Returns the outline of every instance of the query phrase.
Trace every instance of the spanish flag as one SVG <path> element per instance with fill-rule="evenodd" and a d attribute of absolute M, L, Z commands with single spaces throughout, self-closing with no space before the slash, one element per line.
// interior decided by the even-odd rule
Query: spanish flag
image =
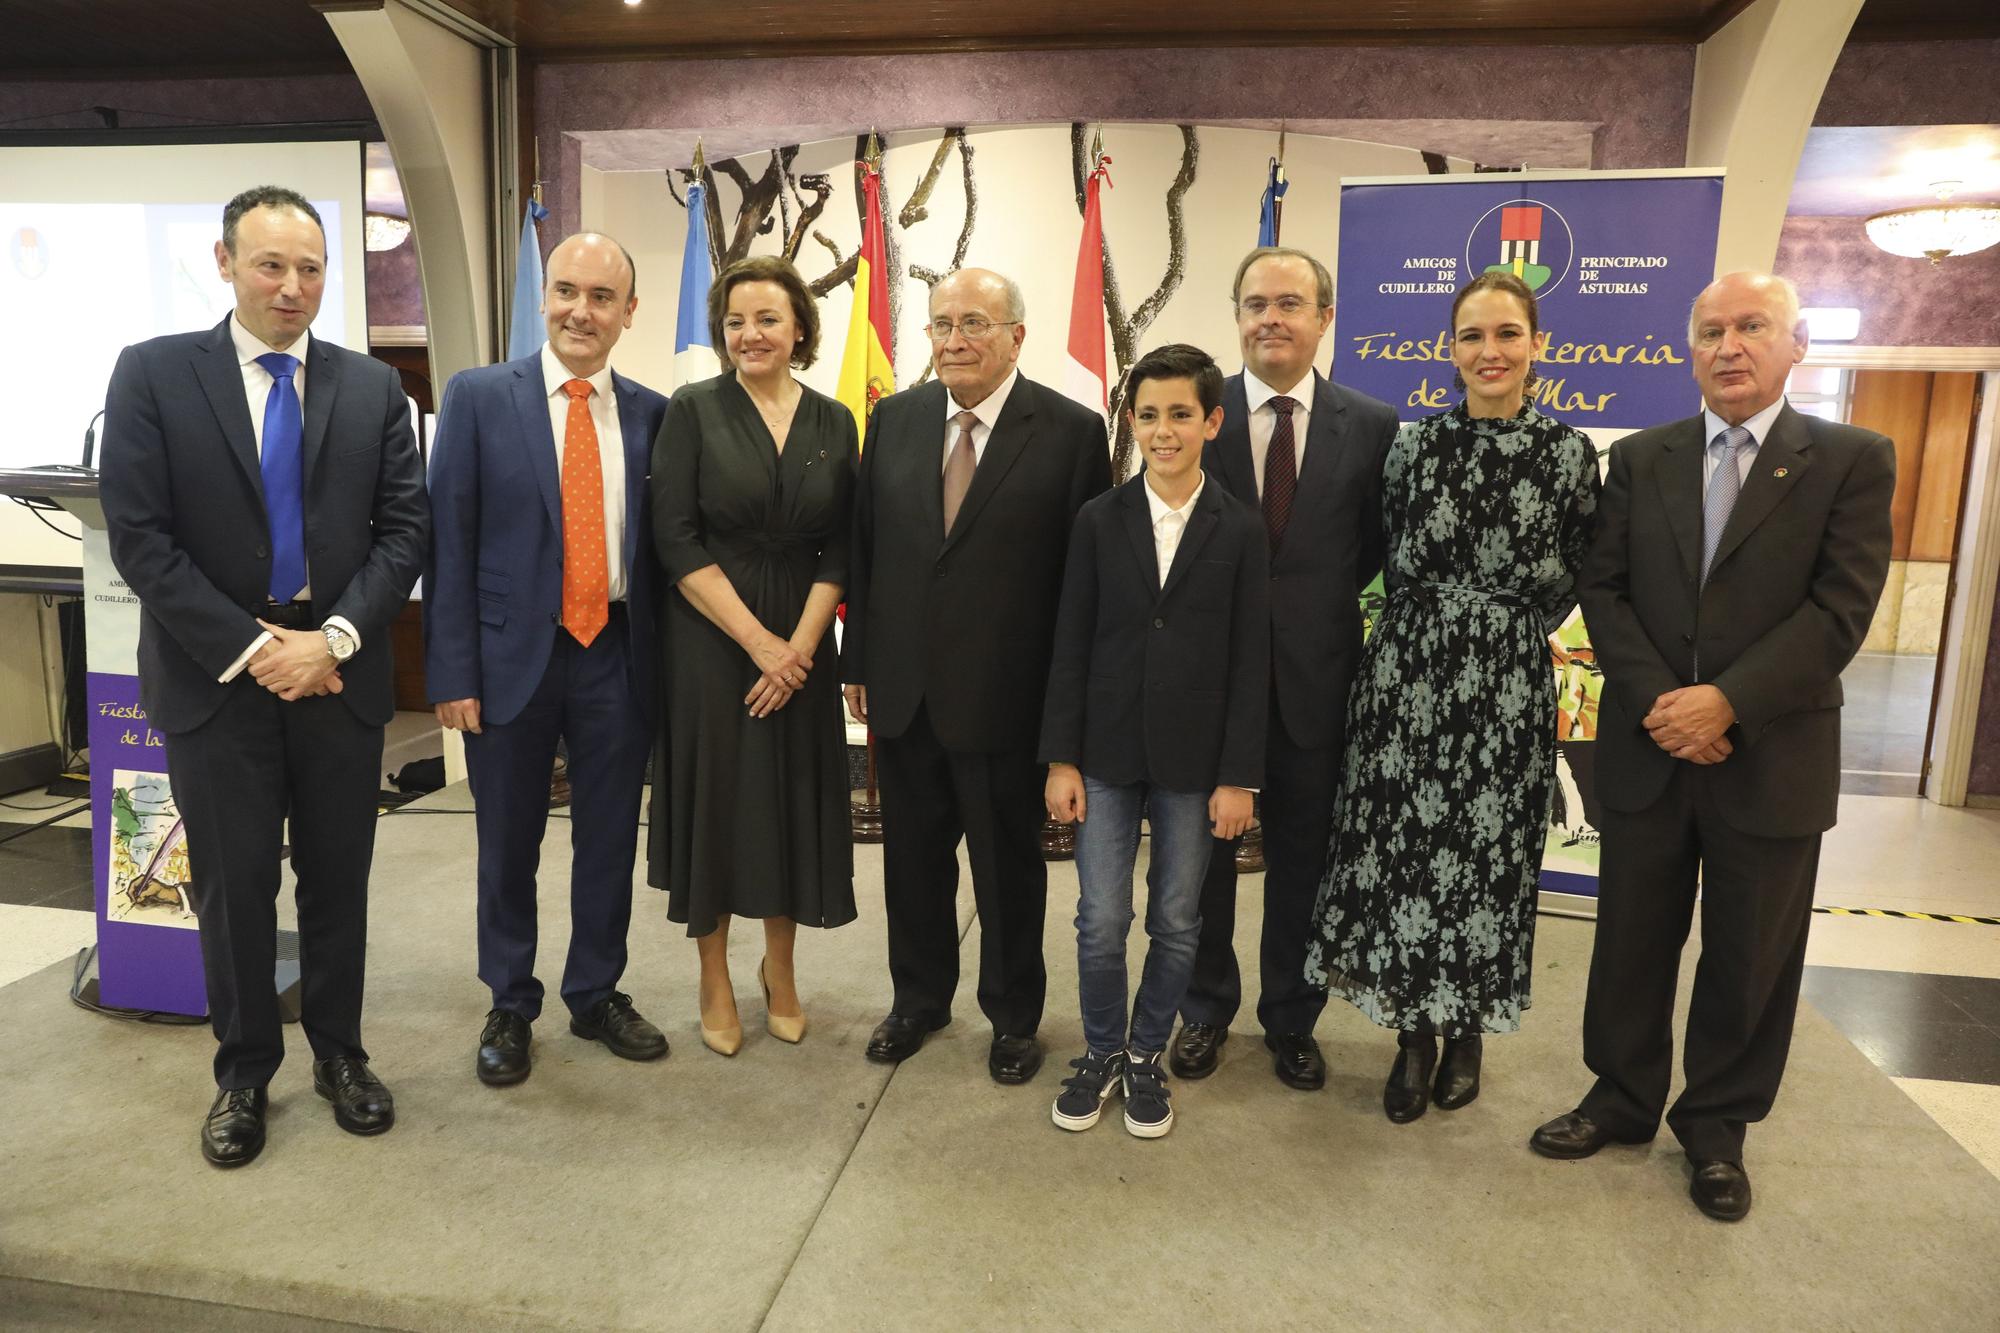
<path fill-rule="evenodd" d="M 863 238 L 855 275 L 853 304 L 836 392 L 837 400 L 851 408 L 864 441 L 867 421 L 877 400 L 895 389 L 892 362 L 885 237 L 881 213 L 879 169 L 870 162 L 860 164 L 864 197 Z"/>

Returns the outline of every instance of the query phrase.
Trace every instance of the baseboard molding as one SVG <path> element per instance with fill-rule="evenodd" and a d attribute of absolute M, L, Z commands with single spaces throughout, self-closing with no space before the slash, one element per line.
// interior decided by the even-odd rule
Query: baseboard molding
<path fill-rule="evenodd" d="M 1968 793 L 1965 800 L 1965 805 L 1972 808 L 1991 809 L 2000 809 L 2000 795 L 1974 794 Z"/>
<path fill-rule="evenodd" d="M 17 792 L 31 788 L 44 787 L 62 771 L 62 752 L 53 742 L 0 754 L 0 794 Z"/>

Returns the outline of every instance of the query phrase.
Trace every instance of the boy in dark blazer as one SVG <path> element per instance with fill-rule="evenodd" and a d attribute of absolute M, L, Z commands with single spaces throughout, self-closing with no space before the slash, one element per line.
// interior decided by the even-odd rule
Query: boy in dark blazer
<path fill-rule="evenodd" d="M 1269 556 L 1258 512 L 1203 479 L 1201 452 L 1222 426 L 1222 375 L 1206 352 L 1178 343 L 1147 353 L 1130 371 L 1125 402 L 1145 471 L 1081 508 L 1071 538 L 1039 753 L 1049 767 L 1045 797 L 1051 819 L 1077 825 L 1079 988 L 1087 1047 L 1051 1111 L 1058 1127 L 1079 1132 L 1096 1124 L 1104 1101 L 1122 1087 L 1127 1130 L 1139 1138 L 1159 1138 L 1172 1128 L 1173 1114 L 1161 1060 L 1194 965 L 1202 885 L 1214 838 L 1236 838 L 1251 819 L 1253 793 L 1262 782 L 1269 695 Z M 1132 880 L 1142 817 L 1151 828 L 1146 929 L 1151 941 L 1127 1031 L 1125 942 L 1133 918 Z"/>

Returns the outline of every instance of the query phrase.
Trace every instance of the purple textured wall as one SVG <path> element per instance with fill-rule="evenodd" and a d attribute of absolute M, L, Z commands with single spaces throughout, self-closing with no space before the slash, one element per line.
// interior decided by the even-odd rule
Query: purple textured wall
<path fill-rule="evenodd" d="M 1884 126 L 1994 123 L 2000 104 L 2000 85 L 1996 85 L 1996 71 L 2000 71 L 2000 39 L 1968 39 L 1948 41 L 1894 42 L 1849 44 L 1838 58 L 1814 119 L 1818 126 Z"/>
<path fill-rule="evenodd" d="M 123 128 L 183 127 L 374 119 L 374 111 L 358 79 L 350 75 L 313 75 L 296 77 L 132 80 L 124 82 L 41 81 L 0 83 L 0 123 L 10 130 L 95 129 L 104 123 L 91 107 L 115 107 Z M 413 243 L 387 256 L 367 255 L 365 278 L 370 325 L 419 325 L 425 322 Z"/>
<path fill-rule="evenodd" d="M 1851 306 L 1861 310 L 1861 328 L 1853 342 L 1868 346 L 2000 346 L 2000 247 L 1942 262 L 1940 266 L 1887 254 L 1869 242 L 1861 217 L 1791 217 L 1784 224 L 1775 268 L 1798 285 L 1806 306 Z"/>
<path fill-rule="evenodd" d="M 1984 674 L 1968 781 L 1968 792 L 1973 795 L 2000 797 L 2000 631 L 1989 637 L 1989 652 Z M 2000 599 L 2000 589 L 1996 589 L 1995 597 Z"/>
<path fill-rule="evenodd" d="M 1696 55 L 1692 46 L 1414 46 L 1022 52 L 701 61 L 544 64 L 534 70 L 536 126 L 547 172 L 563 131 L 638 128 L 746 128 L 763 124 L 845 124 L 893 129 L 954 125 L 1086 120 L 1211 122 L 1247 118 L 1436 118 L 1578 121 L 1599 125 L 1594 165 L 1607 169 L 1682 166 Z M 571 176 L 550 178 L 545 195 L 554 215 L 544 239 L 560 237 L 577 227 L 577 183 Z"/>

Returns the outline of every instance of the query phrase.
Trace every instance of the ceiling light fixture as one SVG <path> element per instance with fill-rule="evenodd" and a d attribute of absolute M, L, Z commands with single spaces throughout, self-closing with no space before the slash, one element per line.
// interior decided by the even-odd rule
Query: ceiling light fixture
<path fill-rule="evenodd" d="M 382 252 L 396 249 L 406 241 L 411 232 L 411 225 L 407 219 L 383 213 L 370 211 L 364 214 L 364 244 L 367 251 Z"/>
<path fill-rule="evenodd" d="M 2000 205 L 1949 202 L 1961 182 L 1942 181 L 1931 184 L 1940 201 L 1936 204 L 1893 210 L 1868 217 L 1864 223 L 1870 240 L 1881 249 L 1903 257 L 1928 259 L 1935 267 L 1945 258 L 1975 253 L 2000 243 Z"/>

